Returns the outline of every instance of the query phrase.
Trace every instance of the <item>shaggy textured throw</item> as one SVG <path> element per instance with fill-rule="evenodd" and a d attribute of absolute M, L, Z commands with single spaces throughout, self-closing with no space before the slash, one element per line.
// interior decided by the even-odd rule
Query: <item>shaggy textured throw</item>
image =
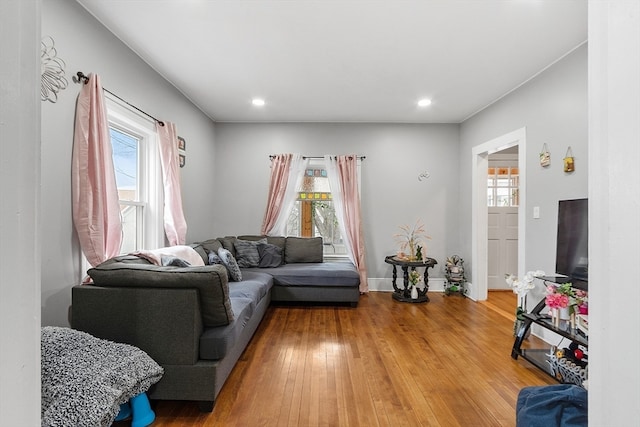
<path fill-rule="evenodd" d="M 149 387 L 159 381 L 163 374 L 163 369 L 143 351 L 133 346 L 100 339 L 86 333 L 67 328 L 57 327 L 42 327 L 41 336 L 41 374 L 42 380 L 41 420 L 42 426 L 110 426 L 119 412 L 120 405 L 134 396 L 147 391 Z"/>

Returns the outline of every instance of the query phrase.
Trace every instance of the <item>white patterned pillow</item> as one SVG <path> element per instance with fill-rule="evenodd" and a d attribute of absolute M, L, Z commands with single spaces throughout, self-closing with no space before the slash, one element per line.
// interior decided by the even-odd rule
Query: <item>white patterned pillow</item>
<path fill-rule="evenodd" d="M 259 240 L 253 241 L 238 239 L 234 240 L 234 246 L 236 253 L 236 259 L 239 267 L 245 268 L 258 267 L 260 260 L 260 258 L 257 247 L 261 243 L 266 244 L 268 239 L 264 238 Z"/>
<path fill-rule="evenodd" d="M 223 261 L 222 260 L 217 253 L 218 252 L 212 252 L 214 251 L 208 253 L 208 264 L 211 265 L 220 264 L 224 265 Z"/>
<path fill-rule="evenodd" d="M 242 274 L 238 265 L 235 259 L 229 250 L 222 248 L 218 249 L 218 255 L 227 269 L 229 276 L 230 281 L 235 281 L 237 282 L 242 281 Z"/>

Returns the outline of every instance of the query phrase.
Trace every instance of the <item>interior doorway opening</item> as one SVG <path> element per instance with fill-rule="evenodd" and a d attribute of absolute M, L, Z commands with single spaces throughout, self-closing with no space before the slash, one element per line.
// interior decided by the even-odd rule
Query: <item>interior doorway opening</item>
<path fill-rule="evenodd" d="M 511 291 L 510 287 L 505 280 L 505 274 L 518 274 L 518 224 L 520 181 L 518 162 L 518 150 L 520 146 L 516 145 L 489 155 L 489 162 L 487 186 L 488 228 L 488 291 Z"/>
<path fill-rule="evenodd" d="M 517 273 L 520 277 L 524 272 L 526 223 L 525 219 L 526 205 L 526 129 L 524 127 L 491 140 L 477 146 L 472 149 L 472 252 L 472 280 L 473 286 L 469 294 L 472 299 L 483 301 L 488 298 L 488 218 L 487 191 L 489 160 L 490 155 L 512 147 L 518 147 L 519 190 L 518 195 L 518 252 L 517 261 L 518 269 Z"/>

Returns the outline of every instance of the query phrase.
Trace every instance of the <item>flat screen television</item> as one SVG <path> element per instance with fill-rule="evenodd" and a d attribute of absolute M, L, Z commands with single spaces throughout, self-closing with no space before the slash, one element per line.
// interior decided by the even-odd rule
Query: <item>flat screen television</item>
<path fill-rule="evenodd" d="M 558 208 L 557 242 L 556 251 L 556 275 L 567 276 L 568 278 L 562 282 L 571 282 L 574 287 L 586 290 L 588 289 L 588 199 L 563 200 L 559 201 Z"/>

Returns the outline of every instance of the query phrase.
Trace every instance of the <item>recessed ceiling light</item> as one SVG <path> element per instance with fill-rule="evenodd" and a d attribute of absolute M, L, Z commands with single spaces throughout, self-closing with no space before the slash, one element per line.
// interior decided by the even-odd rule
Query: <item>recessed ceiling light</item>
<path fill-rule="evenodd" d="M 421 107 L 425 107 L 431 105 L 432 102 L 431 99 L 422 99 L 418 101 L 418 106 Z"/>
<path fill-rule="evenodd" d="M 254 98 L 252 101 L 252 103 L 254 106 L 261 107 L 265 105 L 265 100 L 260 98 Z"/>

